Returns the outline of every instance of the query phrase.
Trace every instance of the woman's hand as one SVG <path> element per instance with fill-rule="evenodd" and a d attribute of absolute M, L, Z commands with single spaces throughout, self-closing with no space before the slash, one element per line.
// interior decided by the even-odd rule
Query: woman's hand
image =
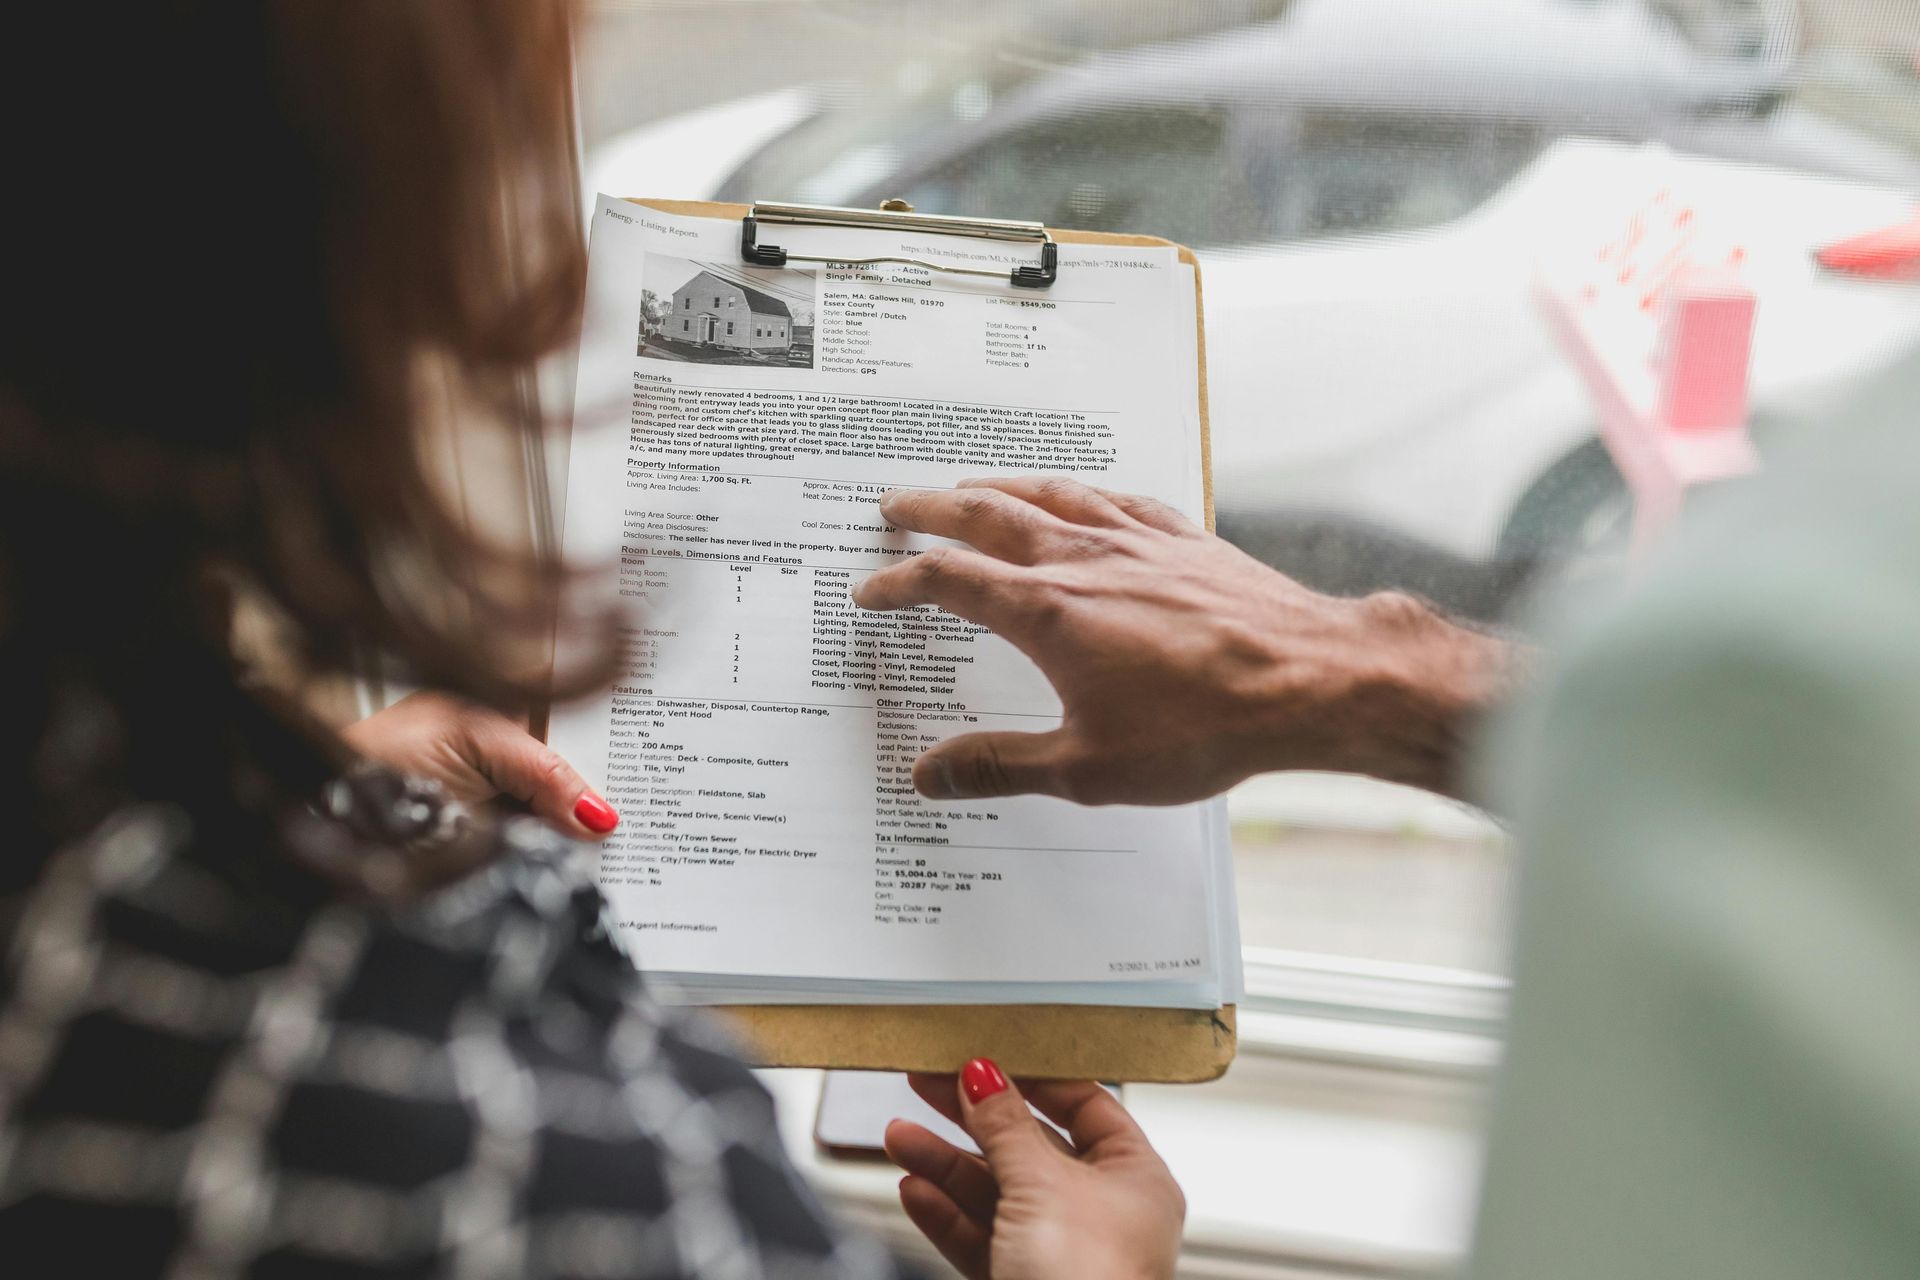
<path fill-rule="evenodd" d="M 900 1198 L 909 1218 L 968 1280 L 1070 1280 L 1096 1276 L 1106 1280 L 1157 1280 L 1174 1275 L 1186 1205 L 1180 1189 L 1133 1119 L 1110 1093 L 1092 1082 L 1034 1083 L 1028 1096 L 1036 1109 L 1067 1131 L 1071 1145 L 1043 1127 L 1029 1112 L 1026 1099 L 991 1060 L 970 1062 L 958 1076 L 911 1076 L 916 1093 L 971 1134 L 986 1158 L 962 1151 L 915 1123 L 896 1119 L 886 1131 L 886 1152 L 907 1174 L 900 1184 Z"/>
<path fill-rule="evenodd" d="M 1263 565 L 1156 501 L 1094 489 L 1065 478 L 985 479 L 942 491 L 895 490 L 881 497 L 881 515 L 891 525 L 968 544 L 938 547 L 869 576 L 853 592 L 856 604 L 879 611 L 931 604 L 992 629 L 1025 652 L 1051 681 L 1065 706 L 1062 725 L 1049 733 L 973 733 L 951 739 L 922 755 L 913 769 L 916 788 L 934 799 L 1045 793 L 1085 803 L 1179 803 L 1206 798 L 1258 772 L 1293 768 L 1356 772 L 1455 794 L 1461 745 L 1472 718 L 1503 690 L 1515 660 L 1504 642 L 1452 624 L 1410 597 L 1386 593 L 1357 600 L 1323 597 Z"/>
<path fill-rule="evenodd" d="M 526 804 L 530 810 L 570 836 L 598 840 L 618 826 L 618 815 L 563 758 L 533 736 L 520 724 L 494 711 L 431 692 L 418 692 L 342 730 L 342 736 L 354 751 L 403 773 L 439 782 L 453 798 L 473 805 L 504 795 Z"/>

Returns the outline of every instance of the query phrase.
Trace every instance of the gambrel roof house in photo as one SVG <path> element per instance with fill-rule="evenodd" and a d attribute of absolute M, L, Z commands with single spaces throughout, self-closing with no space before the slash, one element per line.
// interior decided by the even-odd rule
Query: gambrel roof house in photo
<path fill-rule="evenodd" d="M 792 343 L 792 318 L 787 303 L 767 293 L 703 270 L 673 292 L 672 309 L 664 327 L 664 336 L 676 342 L 757 352 L 784 353 Z"/>

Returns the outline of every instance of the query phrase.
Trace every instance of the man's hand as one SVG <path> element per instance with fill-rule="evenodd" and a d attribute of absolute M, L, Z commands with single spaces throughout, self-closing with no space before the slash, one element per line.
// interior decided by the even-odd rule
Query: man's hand
<path fill-rule="evenodd" d="M 893 490 L 881 498 L 881 515 L 891 525 L 968 544 L 934 549 L 869 576 L 853 592 L 856 604 L 879 611 L 932 604 L 998 632 L 1035 660 L 1065 705 L 1063 724 L 1049 733 L 967 733 L 927 751 L 914 767 L 915 788 L 934 799 L 1045 793 L 1085 803 L 1181 803 L 1211 796 L 1256 773 L 1290 768 L 1355 772 L 1456 795 L 1460 748 L 1469 721 L 1503 689 L 1512 660 L 1504 642 L 1449 623 L 1416 600 L 1389 592 L 1356 600 L 1320 596 L 1261 564 L 1152 499 L 1109 493 L 1061 477 L 975 480 L 948 491 Z"/>
<path fill-rule="evenodd" d="M 473 805 L 504 795 L 521 802 L 558 829 L 577 838 L 599 839 L 618 825 L 618 815 L 568 763 L 518 723 L 494 711 L 434 693 L 420 691 L 341 731 L 344 739 L 358 753 L 408 775 L 439 781 L 453 798 Z"/>
<path fill-rule="evenodd" d="M 991 1061 L 972 1061 L 958 1077 L 910 1076 L 915 1092 L 972 1136 L 986 1158 L 964 1152 L 917 1124 L 897 1119 L 888 1128 L 884 1142 L 889 1157 L 907 1173 L 898 1190 L 908 1217 L 968 1280 L 1069 1280 L 1095 1276 L 1110 1280 L 1162 1280 L 1174 1274 L 1185 1210 L 1184 1197 L 1166 1166 L 1120 1103 L 1096 1083 L 1047 1081 L 1030 1087 L 1032 1105 L 1066 1131 L 1071 1142 L 1062 1142 L 1028 1113 L 1027 1101 Z"/>

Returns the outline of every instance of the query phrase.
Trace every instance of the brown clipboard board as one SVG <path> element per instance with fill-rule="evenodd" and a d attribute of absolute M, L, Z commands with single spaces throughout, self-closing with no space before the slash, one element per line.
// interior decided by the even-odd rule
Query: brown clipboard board
<path fill-rule="evenodd" d="M 1097 1079 L 1109 1082 L 1190 1083 L 1216 1079 L 1226 1072 L 1237 1049 L 1236 1007 L 1205 1010 L 1046 1004 L 1006 1005 L 808 1005 L 711 1006 L 742 1036 L 749 1058 L 759 1066 L 898 1071 L 953 1072 L 974 1057 L 989 1056 L 1015 1077 Z M 1193 251 L 1153 236 L 1048 229 L 1056 242 L 1176 248 L 1180 261 L 1194 268 L 1199 419 L 1205 516 L 1210 530 L 1214 522 L 1202 280 Z M 736 203 L 628 197 L 628 202 L 665 213 L 740 222 L 751 207 Z"/>

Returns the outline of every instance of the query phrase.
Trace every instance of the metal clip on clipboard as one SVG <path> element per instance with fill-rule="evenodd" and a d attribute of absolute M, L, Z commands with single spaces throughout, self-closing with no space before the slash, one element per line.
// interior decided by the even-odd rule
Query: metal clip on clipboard
<path fill-rule="evenodd" d="M 887 200 L 877 210 L 755 202 L 742 221 L 742 258 L 751 264 L 779 268 L 791 262 L 835 263 L 856 266 L 899 263 L 941 272 L 1004 280 L 1016 287 L 1038 289 L 1050 287 L 1057 279 L 1057 246 L 1045 226 L 1038 222 L 918 214 L 905 201 Z M 778 246 L 758 243 L 760 225 L 803 225 L 896 230 L 1038 244 L 1041 256 L 1038 265 L 1018 267 L 1008 271 L 944 264 L 909 258 L 889 256 L 863 258 L 829 257 L 789 254 Z"/>

